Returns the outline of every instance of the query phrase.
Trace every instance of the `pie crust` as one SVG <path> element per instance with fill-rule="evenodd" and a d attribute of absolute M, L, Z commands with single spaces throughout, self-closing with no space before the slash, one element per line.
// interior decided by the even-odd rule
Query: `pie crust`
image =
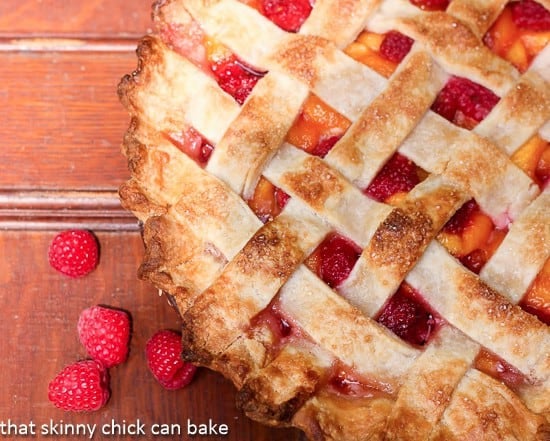
<path fill-rule="evenodd" d="M 510 159 L 533 135 L 550 141 L 550 43 L 540 51 L 524 73 L 488 49 L 481 40 L 508 2 L 501 0 L 453 0 L 445 11 L 424 11 L 406 0 L 317 0 L 298 33 L 284 31 L 248 4 L 234 0 L 159 0 L 153 7 L 157 33 L 144 37 L 138 48 L 138 70 L 122 79 L 118 93 L 132 120 L 122 145 L 132 176 L 120 189 L 121 202 L 142 221 L 145 256 L 138 273 L 168 295 L 182 316 L 184 359 L 220 372 L 237 386 L 237 405 L 253 418 L 268 425 L 300 427 L 311 440 L 550 439 L 550 327 L 518 305 L 550 257 L 550 191 L 548 185 L 540 186 Z M 165 33 L 192 29 L 194 24 L 263 74 L 242 106 L 189 56 Z M 472 197 L 497 227 L 506 229 L 505 237 L 478 275 L 464 267 L 436 238 L 458 209 Z M 289 144 L 285 137 L 312 92 L 352 123 L 323 159 Z M 433 336 L 422 347 L 405 342 L 376 320 L 377 314 L 405 281 L 442 320 Z M 484 119 L 470 131 L 458 126 L 429 109 L 450 76 L 464 77 L 492 91 L 500 99 Z M 411 50 L 388 79 L 343 52 L 365 28 L 380 34 L 395 30 L 415 40 Z M 362 251 L 349 276 L 335 288 L 328 286 L 305 262 L 327 235 L 335 231 L 353 241 Z M 395 203 L 376 202 L 363 191 L 397 151 L 426 171 L 426 177 Z M 291 196 L 280 214 L 263 223 L 247 204 L 261 177 Z M 191 128 L 215 147 L 207 163 L 201 165 L 180 150 L 169 136 Z M 475 367 L 479 351 L 488 351 L 520 372 L 522 384 L 515 388 Z M 274 333 L 273 317 L 280 317 L 293 331 L 288 335 Z M 343 371 L 345 389 L 333 387 Z M 537 2 L 550 11 L 548 0 Z"/>

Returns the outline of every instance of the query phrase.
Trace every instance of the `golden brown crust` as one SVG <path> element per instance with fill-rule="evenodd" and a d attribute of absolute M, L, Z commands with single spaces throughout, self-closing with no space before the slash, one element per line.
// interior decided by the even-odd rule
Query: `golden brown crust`
<path fill-rule="evenodd" d="M 550 89 L 542 61 L 523 75 L 487 49 L 480 39 L 503 7 L 504 1 L 454 0 L 446 12 L 424 12 L 404 0 L 319 0 L 298 34 L 284 32 L 245 3 L 232 0 L 156 0 L 153 15 L 158 32 L 139 43 L 137 69 L 122 79 L 117 92 L 132 120 L 122 145 L 131 176 L 119 191 L 122 204 L 142 221 L 145 256 L 138 275 L 167 293 L 182 316 L 184 358 L 222 373 L 237 386 L 237 403 L 250 417 L 269 425 L 299 427 L 311 440 L 500 439 L 547 439 L 549 431 L 550 356 L 548 327 L 516 305 L 548 257 L 548 190 L 542 192 L 508 157 L 550 118 Z M 433 239 L 461 204 L 473 197 L 500 228 L 511 226 L 505 241 L 479 277 L 466 270 Z M 404 280 L 446 321 L 425 348 L 417 348 L 401 340 L 373 319 Z M 454 126 L 428 109 L 449 75 L 465 76 L 491 89 L 502 98 L 489 115 L 472 133 Z M 351 128 L 324 159 L 314 157 L 283 141 L 310 92 L 351 121 Z M 200 60 L 207 50 L 197 43 L 193 49 L 177 35 L 184 28 L 220 41 L 255 69 L 266 72 L 242 107 L 221 89 Z M 393 28 L 415 39 L 413 49 L 388 81 L 343 53 L 340 48 L 352 41 L 366 23 L 382 33 Z M 361 247 L 362 253 L 350 276 L 334 291 L 302 263 L 330 231 L 342 233 Z M 431 174 L 393 206 L 372 201 L 363 192 L 387 160 L 398 150 Z M 292 196 L 280 215 L 263 226 L 246 203 L 261 175 Z M 516 392 L 475 369 L 474 359 L 481 348 L 489 349 L 523 374 L 527 382 Z M 216 148 L 204 169 L 187 155 L 174 139 L 192 128 Z M 283 338 L 258 318 L 271 306 L 290 323 L 291 335 Z M 526 267 L 520 278 L 511 275 L 519 264 Z"/>
<path fill-rule="evenodd" d="M 326 366 L 320 365 L 318 359 L 313 355 L 299 348 L 287 346 L 272 362 L 252 376 L 248 378 L 237 396 L 237 405 L 253 418 L 268 421 L 272 424 L 289 423 L 296 412 L 315 392 L 326 370 Z"/>

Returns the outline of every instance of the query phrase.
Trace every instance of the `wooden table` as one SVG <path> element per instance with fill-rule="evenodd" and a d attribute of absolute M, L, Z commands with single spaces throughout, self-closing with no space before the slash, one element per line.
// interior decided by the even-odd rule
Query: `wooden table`
<path fill-rule="evenodd" d="M 269 429 L 250 421 L 234 407 L 234 387 L 217 374 L 202 369 L 189 388 L 174 392 L 163 390 L 151 376 L 145 365 L 144 344 L 150 335 L 160 328 L 179 328 L 179 317 L 153 287 L 137 280 L 136 270 L 142 256 L 142 246 L 135 219 L 120 207 L 115 190 L 129 175 L 118 145 L 129 120 L 116 98 L 116 86 L 121 76 L 136 67 L 135 49 L 137 38 L 150 31 L 150 1 L 104 0 L 1 0 L 0 5 L 0 104 L 2 168 L 0 175 L 0 305 L 3 319 L 0 324 L 0 346 L 2 377 L 0 384 L 0 437 L 15 438 L 34 427 L 39 439 L 42 424 L 50 439 L 87 439 L 60 433 L 65 425 L 96 424 L 95 440 L 113 438 L 98 432 L 117 423 L 130 434 L 138 420 L 146 434 L 136 438 L 153 439 L 151 432 L 154 424 L 172 425 L 174 433 L 179 428 L 182 435 L 159 437 L 166 439 L 188 439 L 186 422 L 226 424 L 230 432 L 225 436 L 199 436 L 191 439 L 219 439 L 241 441 L 282 440 L 289 441 L 301 439 L 298 431 Z M 47 399 L 47 383 L 67 364 L 86 356 L 77 338 L 76 323 L 80 310 L 98 303 L 125 308 L 134 318 L 129 361 L 111 370 L 112 397 L 107 406 L 98 412 L 86 414 L 67 413 L 55 408 Z M 75 280 L 62 276 L 50 268 L 47 261 L 47 246 L 57 230 L 71 227 L 88 228 L 95 232 L 101 244 L 101 261 L 96 271 L 84 278 Z"/>

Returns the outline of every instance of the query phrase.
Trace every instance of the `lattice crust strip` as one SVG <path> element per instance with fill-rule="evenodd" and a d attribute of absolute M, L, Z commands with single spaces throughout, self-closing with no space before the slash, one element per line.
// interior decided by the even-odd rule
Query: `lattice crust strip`
<path fill-rule="evenodd" d="M 118 93 L 133 119 L 122 146 L 133 176 L 120 188 L 121 201 L 144 223 L 145 258 L 139 274 L 172 296 L 182 316 L 185 358 L 221 372 L 238 387 L 237 403 L 252 417 L 269 424 L 297 426 L 318 440 L 411 439 L 534 439 L 550 432 L 550 328 L 516 305 L 550 256 L 550 196 L 508 158 L 537 132 L 548 139 L 550 112 L 550 46 L 545 47 L 524 75 L 483 46 L 480 40 L 507 2 L 503 1 L 453 0 L 446 12 L 424 12 L 405 0 L 316 0 L 312 13 L 296 34 L 285 32 L 247 4 L 232 0 L 164 0 L 156 3 L 153 16 L 161 32 L 192 28 L 196 25 L 264 74 L 242 106 L 222 90 L 211 76 L 157 36 L 145 37 L 138 48 L 139 69 L 122 80 Z M 455 212 L 472 196 L 498 227 L 510 227 L 504 240 L 478 277 L 467 270 L 438 243 L 435 237 Z M 409 345 L 375 320 L 376 315 L 404 280 L 445 320 L 435 337 L 422 349 Z M 351 121 L 350 127 L 324 159 L 313 156 L 287 142 L 286 135 L 311 92 Z M 473 131 L 462 130 L 428 109 L 450 75 L 466 76 L 496 93 L 501 100 Z M 388 80 L 341 51 L 366 27 L 377 32 L 396 30 L 416 40 L 411 51 Z M 349 277 L 334 291 L 305 266 L 304 261 L 332 230 L 342 233 L 363 250 Z M 393 206 L 374 201 L 363 192 L 394 153 L 406 155 L 430 175 Z M 246 203 L 262 176 L 291 196 L 282 213 L 263 225 Z M 516 392 L 473 367 L 480 350 L 489 350 L 517 369 L 529 381 Z M 195 131 L 215 147 L 205 168 L 187 156 L 173 142 L 186 131 Z M 351 371 L 367 388 L 354 398 L 336 393 L 330 385 L 339 368 Z M 283 339 L 276 335 L 265 316 L 276 310 L 298 331 Z"/>

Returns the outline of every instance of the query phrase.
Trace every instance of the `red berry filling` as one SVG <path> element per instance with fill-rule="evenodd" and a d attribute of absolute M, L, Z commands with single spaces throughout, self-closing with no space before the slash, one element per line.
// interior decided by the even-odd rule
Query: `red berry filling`
<path fill-rule="evenodd" d="M 550 306 L 547 302 L 545 305 L 538 307 L 534 307 L 528 304 L 522 302 L 520 305 L 521 308 L 527 312 L 535 316 L 542 322 L 549 326 L 550 326 Z"/>
<path fill-rule="evenodd" d="M 511 390 L 517 390 L 528 382 L 525 376 L 516 368 L 511 365 L 501 358 L 486 349 L 482 349 L 478 354 L 474 362 L 475 368 L 500 381 L 507 385 Z"/>
<path fill-rule="evenodd" d="M 395 31 L 391 31 L 384 35 L 379 51 L 381 55 L 385 58 L 396 63 L 400 63 L 410 50 L 414 41 L 414 40 L 399 32 Z"/>
<path fill-rule="evenodd" d="M 460 207 L 447 223 L 444 227 L 443 230 L 452 234 L 461 234 L 467 228 L 472 224 L 473 214 L 480 211 L 479 207 L 475 200 L 471 199 Z"/>
<path fill-rule="evenodd" d="M 191 127 L 186 130 L 179 133 L 175 133 L 165 134 L 166 138 L 184 153 L 202 167 L 208 162 L 214 147 L 194 129 Z"/>
<path fill-rule="evenodd" d="M 432 105 L 432 110 L 448 120 L 464 128 L 471 129 L 486 117 L 499 100 L 498 96 L 488 89 L 465 78 L 452 77 L 443 88 Z"/>
<path fill-rule="evenodd" d="M 260 78 L 263 77 L 264 73 L 259 72 L 248 66 L 233 55 L 212 61 L 211 69 L 220 87 L 234 98 L 238 103 L 242 105 Z"/>
<path fill-rule="evenodd" d="M 323 138 L 322 136 L 320 140 L 310 152 L 311 154 L 319 157 L 324 158 L 326 155 L 338 141 L 343 135 L 334 135 L 336 136 L 331 136 Z"/>
<path fill-rule="evenodd" d="M 261 3 L 261 12 L 274 23 L 285 31 L 292 32 L 297 32 L 311 13 L 312 7 L 310 0 L 263 0 Z"/>
<path fill-rule="evenodd" d="M 274 192 L 276 202 L 280 212 L 285 207 L 290 197 L 287 193 L 278 187 L 275 187 Z"/>
<path fill-rule="evenodd" d="M 279 306 L 277 301 L 274 301 L 271 305 L 258 314 L 251 322 L 251 326 L 252 328 L 265 326 L 270 330 L 277 342 L 279 342 L 295 334 L 297 331 L 295 327 L 284 315 L 280 310 Z"/>
<path fill-rule="evenodd" d="M 511 3 L 512 17 L 515 24 L 521 29 L 525 29 L 535 31 L 550 31 L 550 11 L 546 10 L 542 5 L 532 0 L 523 0 Z"/>
<path fill-rule="evenodd" d="M 361 249 L 354 243 L 350 240 L 338 234 L 334 233 L 327 236 L 324 241 L 320 244 L 308 259 L 307 264 L 325 283 L 331 287 L 336 287 L 344 281 L 349 275 L 353 267 L 361 254 Z"/>
<path fill-rule="evenodd" d="M 387 392 L 384 387 L 384 385 L 372 382 L 353 371 L 350 367 L 338 362 L 337 362 L 333 368 L 328 378 L 327 384 L 330 390 L 339 394 L 352 397 L 372 398 L 373 397 L 382 396 Z"/>
<path fill-rule="evenodd" d="M 421 301 L 418 294 L 410 287 L 403 283 L 398 290 L 388 301 L 378 316 L 377 321 L 385 326 L 408 343 L 415 345 L 425 345 L 440 324 L 440 319 L 425 305 Z"/>
<path fill-rule="evenodd" d="M 402 192 L 408 192 L 418 184 L 420 180 L 418 174 L 417 166 L 410 160 L 397 152 L 387 162 L 364 192 L 370 197 L 378 201 L 383 202 L 397 193 Z"/>
<path fill-rule="evenodd" d="M 446 9 L 450 1 L 451 0 L 410 0 L 412 4 L 422 9 L 431 11 L 440 10 L 442 11 Z"/>

